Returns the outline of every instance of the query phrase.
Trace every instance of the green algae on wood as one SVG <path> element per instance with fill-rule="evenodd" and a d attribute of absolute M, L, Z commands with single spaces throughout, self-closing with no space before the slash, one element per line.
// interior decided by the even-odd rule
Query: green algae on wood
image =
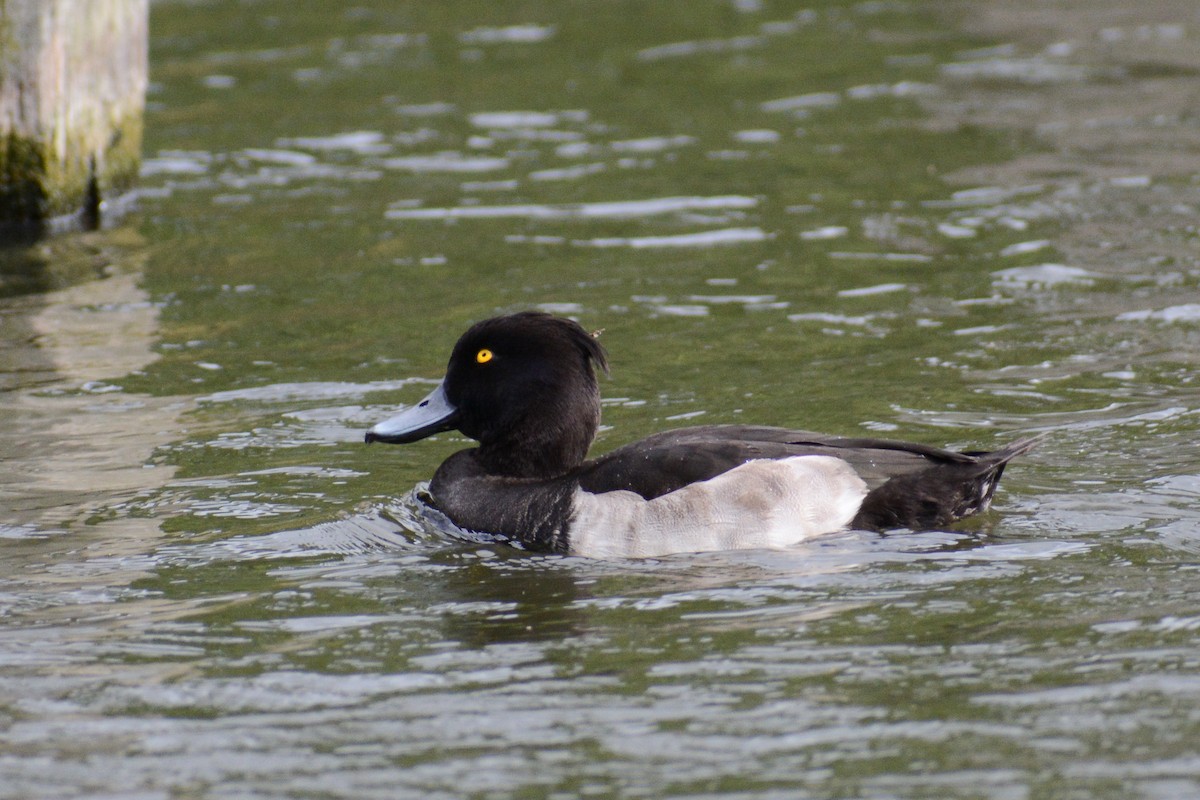
<path fill-rule="evenodd" d="M 63 227 L 96 227 L 105 201 L 132 186 L 139 169 L 147 70 L 148 0 L 93 0 L 84 6 L 72 0 L 0 0 L 0 239 L 52 232 Z"/>

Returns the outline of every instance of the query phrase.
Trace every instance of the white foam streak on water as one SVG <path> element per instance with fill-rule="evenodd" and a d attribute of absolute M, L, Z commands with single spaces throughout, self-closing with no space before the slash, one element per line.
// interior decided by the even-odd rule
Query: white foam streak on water
<path fill-rule="evenodd" d="M 655 61 L 672 58 L 746 50 L 759 47 L 766 43 L 765 37 L 749 35 L 730 38 L 674 42 L 643 49 L 637 52 L 637 59 L 644 61 Z"/>
<path fill-rule="evenodd" d="M 499 27 L 479 27 L 459 34 L 459 40 L 465 44 L 487 44 L 510 43 L 523 44 L 536 43 L 548 40 L 554 36 L 557 30 L 555 25 L 539 25 L 531 23 Z"/>
<path fill-rule="evenodd" d="M 947 237 L 956 239 L 971 238 L 978 235 L 978 231 L 974 227 L 943 222 L 937 225 L 938 232 Z"/>
<path fill-rule="evenodd" d="M 875 317 L 871 315 L 854 316 L 827 312 L 806 312 L 787 315 L 790 321 L 801 322 L 819 322 L 831 324 L 841 324 L 857 326 L 868 326 Z"/>
<path fill-rule="evenodd" d="M 1070 284 L 1085 286 L 1093 285 L 1098 275 L 1083 268 L 1058 264 L 1048 263 L 1035 266 L 1011 268 L 997 271 L 992 274 L 997 278 L 994 284 L 999 288 L 1047 288 Z"/>
<path fill-rule="evenodd" d="M 251 148 L 241 151 L 244 157 L 259 161 L 286 166 L 304 167 L 316 164 L 316 158 L 310 154 L 289 150 L 257 148 Z"/>
<path fill-rule="evenodd" d="M 951 79 L 962 81 L 995 80 L 1007 80 L 1031 84 L 1085 81 L 1093 73 L 1090 68 L 1080 65 L 1058 63 L 1039 58 L 991 58 L 986 59 L 945 64 L 940 67 L 942 74 Z"/>
<path fill-rule="evenodd" d="M 442 154 L 427 156 L 410 156 L 385 159 L 380 163 L 386 168 L 417 173 L 465 173 L 488 172 L 506 169 L 511 165 L 509 159 L 502 157 L 478 156 L 473 157 L 451 152 Z"/>
<path fill-rule="evenodd" d="M 1016 243 L 1005 247 L 998 253 L 1002 257 L 1007 257 L 1026 254 L 1039 251 L 1050 246 L 1051 242 L 1048 240 L 1033 240 L 1029 241 Z"/>
<path fill-rule="evenodd" d="M 850 229 L 844 226 L 824 226 L 825 227 L 800 232 L 800 238 L 809 241 L 815 241 L 826 240 L 843 237 L 847 235 Z"/>
<path fill-rule="evenodd" d="M 649 306 L 653 313 L 665 316 L 680 317 L 701 317 L 708 316 L 710 312 L 709 306 L 705 305 L 673 304 L 664 303 L 660 304 L 652 304 Z"/>
<path fill-rule="evenodd" d="M 901 283 L 886 283 L 872 286 L 850 289 L 841 290 L 837 293 L 839 297 L 861 297 L 883 294 L 887 294 L 907 290 L 909 285 Z"/>
<path fill-rule="evenodd" d="M 161 154 L 157 157 L 143 159 L 140 170 L 140 175 L 144 177 L 150 177 L 163 174 L 174 175 L 200 175 L 208 172 L 209 158 L 203 158 L 165 155 Z"/>
<path fill-rule="evenodd" d="M 683 298 L 687 301 L 720 305 L 729 304 L 752 305 L 759 305 L 773 303 L 776 299 L 776 295 L 690 295 Z"/>
<path fill-rule="evenodd" d="M 653 153 L 694 144 L 697 140 L 689 135 L 681 134 L 673 136 L 657 136 L 615 141 L 609 142 L 608 147 L 615 152 L 622 153 Z"/>
<path fill-rule="evenodd" d="M 711 196 L 707 197 L 666 197 L 641 200 L 607 201 L 569 205 L 552 205 L 530 204 L 461 206 L 446 208 L 391 208 L 386 213 L 387 219 L 493 219 L 508 218 L 553 219 L 614 219 L 643 217 L 697 210 L 750 209 L 759 204 L 755 198 L 743 196 Z"/>
<path fill-rule="evenodd" d="M 306 400 L 319 401 L 338 399 L 353 399 L 361 397 L 368 393 L 382 391 L 393 391 L 414 384 L 431 384 L 437 381 L 419 378 L 405 378 L 364 383 L 340 382 L 294 382 L 264 385 L 255 387 L 217 392 L 197 398 L 199 403 L 238 403 L 245 402 L 282 403 Z"/>
<path fill-rule="evenodd" d="M 1016 197 L 1037 194 L 1044 192 L 1046 188 L 1044 184 L 1028 184 L 1020 186 L 986 186 L 954 191 L 949 200 L 936 200 L 924 201 L 922 205 L 929 208 L 953 208 L 977 206 L 991 206 L 996 207 Z"/>
<path fill-rule="evenodd" d="M 736 141 L 748 144 L 772 144 L 778 142 L 783 136 L 777 131 L 772 129 L 752 129 L 736 131 L 733 133 L 733 137 Z"/>
<path fill-rule="evenodd" d="M 529 173 L 528 178 L 534 181 L 575 180 L 590 176 L 604 171 L 609 167 L 601 161 L 569 167 L 539 170 Z"/>
<path fill-rule="evenodd" d="M 1115 318 L 1119 321 L 1153 321 L 1165 323 L 1175 323 L 1179 322 L 1190 323 L 1200 322 L 1200 304 L 1183 304 L 1185 305 L 1171 306 L 1156 310 L 1140 310 L 1121 313 Z"/>
<path fill-rule="evenodd" d="M 773 112 L 797 111 L 815 108 L 828 108 L 838 105 L 841 101 L 841 95 L 835 92 L 816 92 L 762 102 L 759 106 L 760 110 L 768 113 Z"/>
<path fill-rule="evenodd" d="M 851 99 L 860 100 L 868 100 L 880 97 L 895 97 L 900 98 L 917 97 L 938 94 L 942 91 L 941 87 L 933 84 L 910 81 L 902 81 L 894 84 L 870 84 L 855 86 L 846 90 L 846 96 Z"/>
<path fill-rule="evenodd" d="M 858 251 L 833 251 L 827 254 L 831 258 L 841 260 L 852 260 L 898 262 L 919 263 L 928 263 L 934 261 L 931 256 L 919 253 L 889 253 Z"/>
<path fill-rule="evenodd" d="M 281 146 L 322 151 L 336 151 L 343 150 L 361 154 L 376 154 L 386 152 L 391 149 L 384 139 L 384 135 L 377 131 L 353 131 L 326 136 L 314 136 L 283 138 L 277 142 Z"/>
<path fill-rule="evenodd" d="M 586 240 L 572 240 L 572 244 L 577 246 L 603 248 L 620 247 L 627 247 L 635 249 L 709 247 L 713 246 L 759 242 L 770 240 L 774 235 L 759 228 L 729 228 L 717 230 L 675 235 L 632 237 L 609 237 Z"/>
<path fill-rule="evenodd" d="M 587 112 L 583 111 L 490 111 L 470 114 L 468 118 L 472 125 L 479 128 L 500 129 L 523 128 L 547 128 L 565 121 L 584 122 L 587 118 Z"/>

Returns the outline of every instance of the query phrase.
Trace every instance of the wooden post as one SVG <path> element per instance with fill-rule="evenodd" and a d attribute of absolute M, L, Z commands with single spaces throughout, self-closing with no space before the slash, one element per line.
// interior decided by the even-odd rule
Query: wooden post
<path fill-rule="evenodd" d="M 0 0 L 0 240 L 28 237 L 70 228 L 95 228 L 99 223 L 105 200 L 132 186 L 139 169 L 147 68 L 148 0 Z"/>

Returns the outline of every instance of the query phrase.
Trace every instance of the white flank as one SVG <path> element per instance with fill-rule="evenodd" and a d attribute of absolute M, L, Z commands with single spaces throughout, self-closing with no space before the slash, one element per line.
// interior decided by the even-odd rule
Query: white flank
<path fill-rule="evenodd" d="M 785 547 L 815 536 L 844 529 L 852 521 L 868 491 L 864 482 L 845 461 L 828 456 L 804 456 L 785 459 L 752 461 L 709 480 L 695 483 L 649 501 L 628 490 L 594 494 L 579 490 L 574 497 L 574 510 L 569 529 L 571 554 L 597 558 L 635 558 L 717 550 Z"/>

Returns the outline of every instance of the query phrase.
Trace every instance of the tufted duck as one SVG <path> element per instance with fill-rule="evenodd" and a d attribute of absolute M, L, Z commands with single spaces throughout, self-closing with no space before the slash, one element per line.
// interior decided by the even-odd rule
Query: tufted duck
<path fill-rule="evenodd" d="M 712 425 L 665 431 L 591 460 L 585 459 L 601 419 L 596 367 L 607 371 L 606 353 L 593 336 L 570 320 L 535 311 L 487 319 L 472 326 L 455 344 L 444 379 L 422 402 L 371 428 L 365 442 L 410 443 L 442 431 L 457 430 L 480 443 L 478 447 L 453 453 L 436 471 L 429 489 L 434 504 L 461 528 L 498 535 L 535 550 L 595 557 L 644 557 L 724 549 L 782 547 L 824 533 L 846 529 L 937 528 L 987 508 L 1007 461 L 1033 448 L 1036 439 L 1023 439 L 994 452 L 953 452 L 921 444 L 869 438 L 848 438 L 764 426 Z"/>

